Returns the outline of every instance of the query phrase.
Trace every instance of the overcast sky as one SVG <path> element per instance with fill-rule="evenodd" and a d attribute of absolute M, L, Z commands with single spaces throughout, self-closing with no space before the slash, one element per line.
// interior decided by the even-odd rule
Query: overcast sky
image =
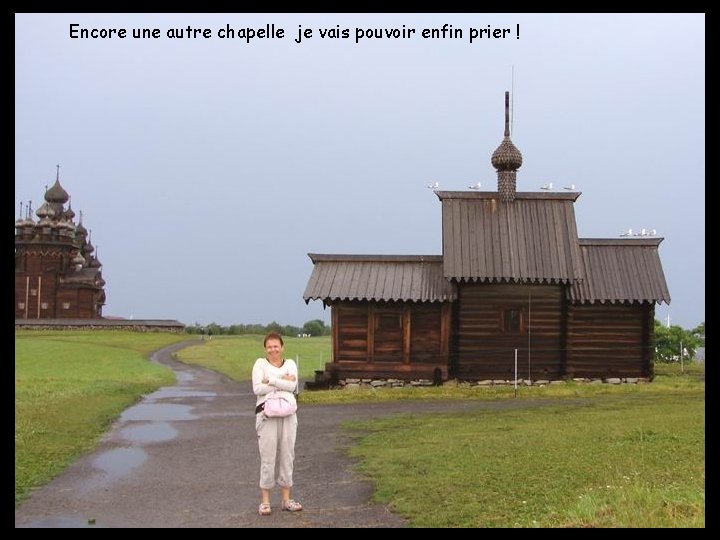
<path fill-rule="evenodd" d="M 502 14 L 122 14 L 20 14 L 16 15 L 15 84 L 15 218 L 21 201 L 32 200 L 36 210 L 60 163 L 60 180 L 91 232 L 107 283 L 104 315 L 178 320 L 187 324 L 279 323 L 300 325 L 313 318 L 330 319 L 319 300 L 306 305 L 301 297 L 313 267 L 306 253 L 393 254 L 441 254 L 441 203 L 426 185 L 437 180 L 442 190 L 463 190 L 479 181 L 490 191 L 498 188 L 489 157 L 503 138 L 504 91 L 513 89 L 513 140 L 524 156 L 517 190 L 534 191 L 549 181 L 556 188 L 573 184 L 582 194 L 574 206 L 580 237 L 617 238 L 623 230 L 655 229 L 664 239 L 659 250 L 673 303 L 656 307 L 656 317 L 689 328 L 705 320 L 705 23 L 703 14 L 536 15 Z M 71 23 L 82 29 L 126 29 L 126 38 L 70 38 Z M 403 29 L 416 31 L 408 37 L 356 38 L 356 31 Z M 261 30 L 272 24 L 284 37 L 238 39 L 238 29 Z M 188 28 L 209 29 L 211 37 L 168 38 L 167 30 Z M 463 33 L 434 39 L 422 37 L 422 29 L 443 28 Z M 470 39 L 470 30 L 489 27 L 506 37 Z M 348 39 L 321 38 L 319 29 L 348 29 Z M 132 38 L 132 29 L 159 29 L 160 38 Z M 217 36 L 228 25 L 237 34 L 232 39 Z M 299 26 L 313 34 L 296 43 Z"/>

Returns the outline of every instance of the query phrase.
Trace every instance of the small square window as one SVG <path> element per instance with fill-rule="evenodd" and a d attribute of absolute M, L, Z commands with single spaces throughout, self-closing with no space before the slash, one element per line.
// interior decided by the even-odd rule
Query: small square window
<path fill-rule="evenodd" d="M 25 308 L 25 303 L 23 302 L 19 302 L 18 305 L 18 309 L 22 309 L 21 310 Z"/>
<path fill-rule="evenodd" d="M 520 309 L 508 309 L 504 311 L 504 331 L 511 333 L 519 333 L 521 330 L 521 325 L 522 313 Z"/>
<path fill-rule="evenodd" d="M 62 308 L 66 310 L 70 309 L 70 303 L 68 302 L 63 302 L 62 304 Z"/>
<path fill-rule="evenodd" d="M 48 308 L 48 304 L 45 302 L 41 302 L 41 309 L 46 309 Z"/>
<path fill-rule="evenodd" d="M 37 296 L 37 289 L 30 289 L 29 293 L 31 297 L 32 296 Z"/>

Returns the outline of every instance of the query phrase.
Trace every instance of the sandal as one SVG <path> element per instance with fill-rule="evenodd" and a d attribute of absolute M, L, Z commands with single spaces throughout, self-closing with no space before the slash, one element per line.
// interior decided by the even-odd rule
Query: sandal
<path fill-rule="evenodd" d="M 273 512 L 269 503 L 261 503 L 258 510 L 259 514 L 259 515 L 263 516 L 265 515 L 269 515 Z"/>
<path fill-rule="evenodd" d="M 283 501 L 281 506 L 284 511 L 294 512 L 301 511 L 303 508 L 301 504 L 293 499 L 286 500 L 288 501 Z"/>

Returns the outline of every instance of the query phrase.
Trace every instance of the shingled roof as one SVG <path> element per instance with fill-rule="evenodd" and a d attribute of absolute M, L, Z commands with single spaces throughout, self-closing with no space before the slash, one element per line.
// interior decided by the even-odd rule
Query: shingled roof
<path fill-rule="evenodd" d="M 658 248 L 663 238 L 647 238 L 643 239 L 579 239 L 580 246 L 586 277 L 584 281 L 574 283 L 571 288 L 571 300 L 578 303 L 607 302 L 664 302 L 669 304 L 670 297 L 659 257 Z"/>
<path fill-rule="evenodd" d="M 313 299 L 332 300 L 354 300 L 440 302 L 456 300 L 455 286 L 443 277 L 442 256 L 394 255 L 333 255 L 308 253 L 314 267 L 303 296 L 306 303 Z"/>
<path fill-rule="evenodd" d="M 584 273 L 579 246 L 573 205 L 580 193 L 517 192 L 513 202 L 506 203 L 501 201 L 497 192 L 452 192 L 436 191 L 442 203 L 442 237 L 444 262 L 443 269 L 445 278 L 461 281 L 522 281 L 556 283 L 570 283 L 584 277 Z"/>

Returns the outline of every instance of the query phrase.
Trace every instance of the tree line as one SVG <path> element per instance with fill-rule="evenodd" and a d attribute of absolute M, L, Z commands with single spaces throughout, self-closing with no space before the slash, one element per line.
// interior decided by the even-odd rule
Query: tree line
<path fill-rule="evenodd" d="M 687 330 L 677 325 L 666 326 L 661 322 L 655 319 L 655 360 L 659 362 L 668 362 L 679 361 L 681 353 L 686 361 L 694 359 L 698 348 L 704 346 L 705 332 L 705 322 L 692 329 Z M 274 320 L 267 325 L 259 324 L 236 324 L 225 326 L 213 323 L 206 325 L 195 324 L 186 326 L 185 332 L 191 334 L 230 335 L 257 334 L 263 335 L 272 332 L 277 332 L 284 336 L 325 336 L 331 334 L 331 327 L 319 318 L 305 322 L 302 327 L 290 325 L 282 325 Z"/>
<path fill-rule="evenodd" d="M 670 362 L 679 361 L 681 357 L 686 361 L 695 359 L 697 349 L 704 346 L 705 334 L 705 322 L 692 329 L 687 330 L 677 325 L 672 325 L 668 327 L 659 321 L 655 319 L 655 360 L 658 362 Z"/>
<path fill-rule="evenodd" d="M 325 322 L 319 319 L 314 319 L 304 323 L 302 327 L 290 325 L 283 325 L 275 321 L 273 321 L 265 325 L 256 323 L 250 324 L 235 324 L 227 326 L 220 325 L 213 322 L 207 325 L 201 325 L 196 322 L 195 324 L 186 326 L 185 331 L 190 334 L 231 335 L 256 334 L 266 334 L 270 332 L 276 332 L 284 336 L 321 336 L 330 335 L 331 331 L 331 327 L 325 324 Z"/>

